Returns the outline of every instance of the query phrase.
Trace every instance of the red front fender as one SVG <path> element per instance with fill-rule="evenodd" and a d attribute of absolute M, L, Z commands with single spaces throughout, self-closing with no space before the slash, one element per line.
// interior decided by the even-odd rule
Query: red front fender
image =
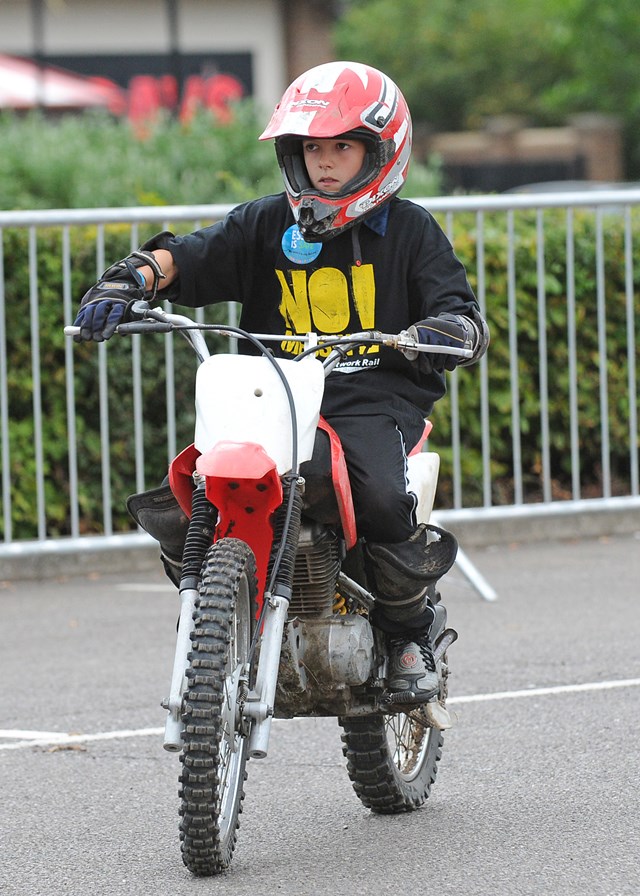
<path fill-rule="evenodd" d="M 220 442 L 211 450 L 196 459 L 196 470 L 205 477 L 207 498 L 218 509 L 219 517 L 214 540 L 226 537 L 238 538 L 250 546 L 256 558 L 260 595 L 264 591 L 273 538 L 271 516 L 283 499 L 283 489 L 275 464 L 260 445 L 249 443 Z"/>
<path fill-rule="evenodd" d="M 194 485 L 192 472 L 196 471 L 205 478 L 206 497 L 219 512 L 214 542 L 223 537 L 238 538 L 250 546 L 256 559 L 260 599 L 264 591 L 273 538 L 271 516 L 283 499 L 283 489 L 275 463 L 260 445 L 252 443 L 238 443 L 222 441 L 203 455 L 192 445 L 182 451 L 170 465 L 169 474 L 170 486 L 183 511 L 190 517 Z"/>

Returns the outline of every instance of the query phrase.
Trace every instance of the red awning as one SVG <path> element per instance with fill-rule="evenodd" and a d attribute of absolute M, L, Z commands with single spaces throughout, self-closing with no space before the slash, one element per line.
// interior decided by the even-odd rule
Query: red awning
<path fill-rule="evenodd" d="M 49 66 L 39 66 L 35 63 L 26 59 L 4 55 L 0 55 L 0 108 L 21 110 L 41 107 L 49 109 L 78 109 L 92 107 L 105 107 L 118 115 L 126 110 L 126 100 L 124 91 L 113 82 L 100 78 L 90 78 L 61 69 Z"/>

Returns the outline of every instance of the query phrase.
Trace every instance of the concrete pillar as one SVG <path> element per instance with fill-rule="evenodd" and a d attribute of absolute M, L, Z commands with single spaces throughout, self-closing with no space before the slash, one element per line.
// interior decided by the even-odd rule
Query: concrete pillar
<path fill-rule="evenodd" d="M 616 117 L 593 113 L 574 115 L 569 121 L 576 133 L 576 142 L 585 160 L 587 179 L 597 181 L 619 181 L 624 179 L 623 163 L 621 123 Z"/>

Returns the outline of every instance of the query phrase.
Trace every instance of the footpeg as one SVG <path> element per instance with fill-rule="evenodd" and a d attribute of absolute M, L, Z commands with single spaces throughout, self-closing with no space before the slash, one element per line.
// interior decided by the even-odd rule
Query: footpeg
<path fill-rule="evenodd" d="M 379 701 L 379 705 L 383 708 L 391 708 L 400 712 L 408 712 L 416 709 L 420 709 L 429 704 L 425 703 L 424 696 L 418 698 L 414 692 L 410 691 L 406 692 L 388 693 L 382 696 Z M 430 693 L 429 699 L 433 699 L 437 691 Z"/>

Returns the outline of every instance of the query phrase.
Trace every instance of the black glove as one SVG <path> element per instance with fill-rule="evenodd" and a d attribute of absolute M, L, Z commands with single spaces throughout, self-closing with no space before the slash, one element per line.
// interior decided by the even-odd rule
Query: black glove
<path fill-rule="evenodd" d="M 89 341 L 101 342 L 109 339 L 113 336 L 118 325 L 131 319 L 131 308 L 134 302 L 148 298 L 151 302 L 155 298 L 159 280 L 165 278 L 156 260 L 150 253 L 136 252 L 106 270 L 95 285 L 89 289 L 82 299 L 74 325 L 80 328 L 80 333 L 73 337 L 76 342 Z M 146 294 L 145 280 L 136 268 L 149 264 L 154 272 L 154 284 L 149 298 Z"/>
<path fill-rule="evenodd" d="M 430 317 L 420 321 L 408 328 L 407 335 L 424 345 L 434 345 L 471 350 L 475 349 L 478 342 L 478 332 L 476 326 L 469 318 L 445 312 L 436 317 Z M 452 370 L 460 363 L 469 360 L 459 356 L 444 354 L 431 354 L 408 349 L 404 353 L 411 360 L 418 360 L 420 367 L 424 372 Z"/>

